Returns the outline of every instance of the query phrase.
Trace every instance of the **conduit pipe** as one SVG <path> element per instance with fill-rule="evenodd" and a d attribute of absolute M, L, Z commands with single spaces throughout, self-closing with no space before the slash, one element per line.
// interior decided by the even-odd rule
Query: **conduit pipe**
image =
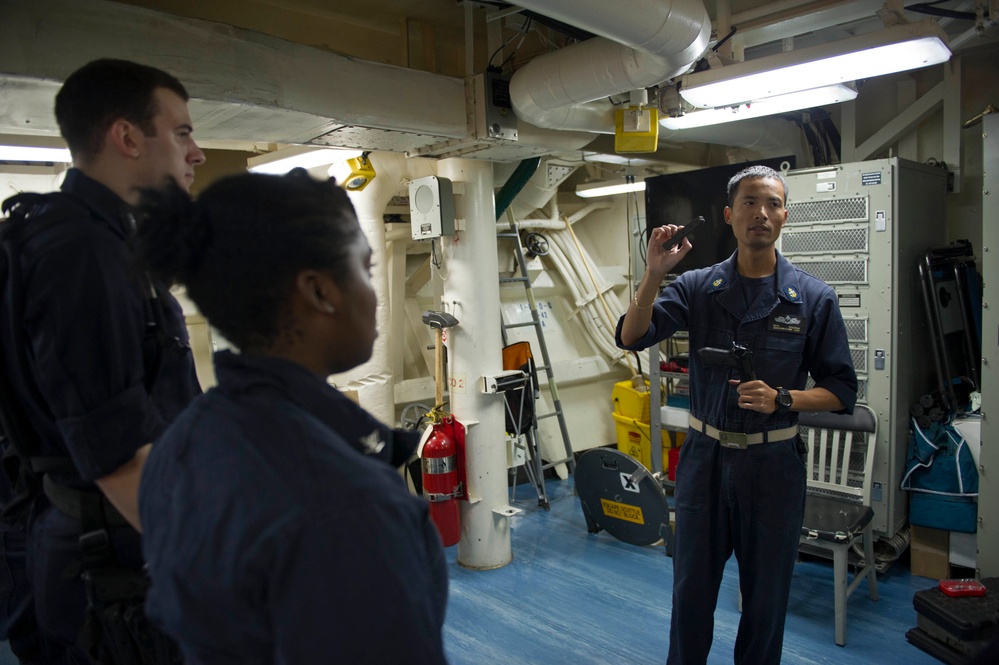
<path fill-rule="evenodd" d="M 704 52 L 708 46 L 711 27 L 710 18 L 701 0 L 634 0 L 624 12 L 619 4 L 600 0 L 515 0 L 514 4 L 584 29 L 600 36 L 536 58 L 519 70 L 510 81 L 511 101 L 519 119 L 541 127 L 610 133 L 614 131 L 613 107 L 604 100 L 608 97 L 654 86 L 687 70 Z"/>
<path fill-rule="evenodd" d="M 614 312 L 623 313 L 624 309 L 619 297 L 611 290 L 609 285 L 594 285 L 588 275 L 585 280 L 580 272 L 580 266 L 595 265 L 592 257 L 579 251 L 566 225 L 566 221 L 558 218 L 557 203 L 553 199 L 548 207 L 553 218 L 518 220 L 518 228 L 525 230 L 550 230 L 548 236 L 550 248 L 548 258 L 567 287 L 579 314 L 582 325 L 595 348 L 613 361 L 627 364 L 627 359 L 622 351 L 615 346 L 613 331 L 616 326 L 616 319 L 612 320 L 613 312 L 609 313 L 599 304 L 596 290 L 600 290 Z M 578 221 L 594 210 L 605 208 L 606 204 L 597 202 L 587 206 L 573 215 L 573 221 Z"/>
<path fill-rule="evenodd" d="M 603 353 L 614 362 L 626 363 L 624 352 L 617 348 L 613 341 L 613 334 L 608 334 L 608 326 L 603 317 L 602 308 L 597 307 L 597 299 L 595 294 L 590 295 L 587 288 L 581 281 L 573 263 L 564 250 L 565 238 L 554 238 L 548 256 L 565 281 L 572 295 L 584 329 L 589 336 L 594 347 Z"/>

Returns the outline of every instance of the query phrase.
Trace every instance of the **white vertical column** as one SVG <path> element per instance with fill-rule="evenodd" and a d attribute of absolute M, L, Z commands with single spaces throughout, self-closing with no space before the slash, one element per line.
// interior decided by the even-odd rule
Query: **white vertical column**
<path fill-rule="evenodd" d="M 502 370 L 502 347 L 493 172 L 490 162 L 457 158 L 440 161 L 438 174 L 456 184 L 455 206 L 456 217 L 460 220 L 456 238 L 444 238 L 445 275 L 443 306 L 460 321 L 457 326 L 447 331 L 450 411 L 458 421 L 466 425 L 466 469 L 470 501 L 462 503 L 462 533 L 458 548 L 458 563 L 469 568 L 487 569 L 505 566 L 512 558 L 508 515 L 503 512 L 508 503 L 504 408 L 502 395 L 485 395 L 481 388 L 483 376 L 495 375 Z"/>
<path fill-rule="evenodd" d="M 405 165 L 403 156 L 390 153 L 373 153 L 369 157 L 377 172 L 375 179 L 360 192 L 348 192 L 360 225 L 372 249 L 372 263 L 379 268 L 373 271 L 372 282 L 378 301 L 376 310 L 377 328 L 380 332 L 374 344 L 371 360 L 345 373 L 332 376 L 330 380 L 341 386 L 349 386 L 358 390 L 360 402 L 365 409 L 390 427 L 395 424 L 394 378 L 390 329 L 391 319 L 388 307 L 389 277 L 387 269 L 384 213 L 389 200 L 400 191 Z"/>

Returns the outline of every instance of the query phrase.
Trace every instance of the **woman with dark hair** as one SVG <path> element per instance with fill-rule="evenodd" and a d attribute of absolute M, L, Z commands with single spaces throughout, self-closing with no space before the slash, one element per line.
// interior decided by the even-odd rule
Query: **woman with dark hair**
<path fill-rule="evenodd" d="M 143 547 L 152 583 L 147 603 L 148 615 L 180 644 L 189 665 L 201 663 L 446 663 L 441 636 L 447 597 L 447 572 L 443 549 L 424 500 L 412 495 L 396 469 L 412 455 L 419 436 L 387 427 L 328 384 L 326 378 L 369 360 L 376 335 L 376 297 L 370 281 L 371 253 L 346 192 L 332 182 L 318 182 L 300 170 L 284 177 L 250 174 L 228 177 L 210 186 L 195 203 L 180 191 L 149 195 L 134 239 L 137 257 L 151 276 L 182 285 L 204 315 L 240 351 L 215 354 L 218 385 L 192 404 L 155 443 L 142 475 L 139 504 L 144 533 Z"/>

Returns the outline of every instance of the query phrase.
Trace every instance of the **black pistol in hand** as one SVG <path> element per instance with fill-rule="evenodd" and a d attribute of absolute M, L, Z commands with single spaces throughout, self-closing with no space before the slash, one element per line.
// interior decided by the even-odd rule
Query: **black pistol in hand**
<path fill-rule="evenodd" d="M 686 238 L 688 234 L 695 230 L 706 221 L 703 216 L 699 216 L 683 227 L 682 227 L 668 240 L 662 244 L 664 251 L 668 252 L 674 247 L 680 244 Z"/>
<path fill-rule="evenodd" d="M 741 382 L 755 380 L 756 376 L 753 367 L 753 354 L 745 346 L 733 343 L 732 348 L 727 350 L 718 348 L 706 347 L 699 349 L 698 353 L 706 366 L 727 366 L 737 371 Z"/>

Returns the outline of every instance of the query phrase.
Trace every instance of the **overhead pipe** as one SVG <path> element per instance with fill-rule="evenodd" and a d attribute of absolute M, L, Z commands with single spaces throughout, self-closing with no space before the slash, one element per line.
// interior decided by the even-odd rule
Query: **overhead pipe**
<path fill-rule="evenodd" d="M 807 163 L 807 153 L 803 144 L 801 130 L 790 121 L 777 117 L 764 117 L 702 127 L 678 130 L 659 129 L 659 141 L 673 143 L 691 141 L 749 149 L 759 154 L 760 158 L 778 157 L 792 154 L 797 158 L 799 167 Z"/>
<path fill-rule="evenodd" d="M 654 86 L 687 70 L 704 52 L 708 46 L 711 28 L 710 18 L 701 0 L 635 0 L 625 12 L 617 4 L 599 0 L 514 0 L 514 4 L 589 31 L 599 36 L 536 58 L 513 75 L 510 87 L 511 101 L 519 119 L 541 127 L 607 133 L 614 132 L 613 106 L 605 101 L 608 97 Z"/>

